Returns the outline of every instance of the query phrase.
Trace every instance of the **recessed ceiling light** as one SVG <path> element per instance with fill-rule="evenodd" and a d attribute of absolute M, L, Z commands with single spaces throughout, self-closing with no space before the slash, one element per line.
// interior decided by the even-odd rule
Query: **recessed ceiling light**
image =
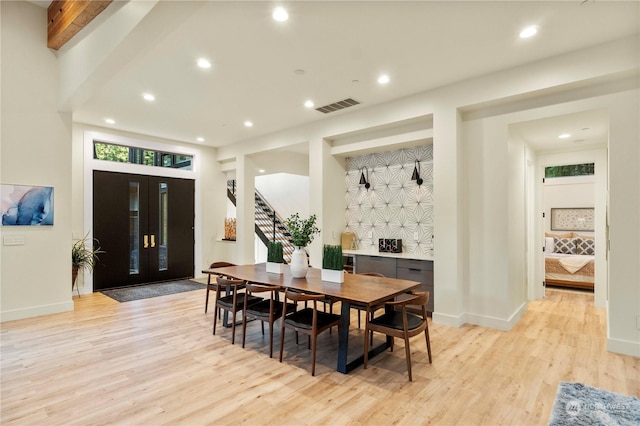
<path fill-rule="evenodd" d="M 305 100 L 304 106 L 307 108 L 313 108 L 314 106 L 314 102 L 311 100 L 307 100 L 306 102 Z"/>
<path fill-rule="evenodd" d="M 115 120 L 111 118 L 106 118 L 104 119 L 105 123 L 110 124 L 115 124 Z"/>
<path fill-rule="evenodd" d="M 143 98 L 148 101 L 153 101 L 155 100 L 155 96 L 149 93 L 143 93 Z"/>
<path fill-rule="evenodd" d="M 287 21 L 289 16 L 286 10 L 282 7 L 279 7 L 275 8 L 272 14 L 273 19 L 279 22 L 282 22 Z"/>
<path fill-rule="evenodd" d="M 520 35 L 519 33 L 520 38 L 529 38 L 535 35 L 538 31 L 538 27 L 534 25 L 526 27 L 525 28 L 521 30 Z"/>
<path fill-rule="evenodd" d="M 199 58 L 197 61 L 197 65 L 201 68 L 205 69 L 209 69 L 211 66 L 211 65 L 210 61 L 204 58 Z"/>
<path fill-rule="evenodd" d="M 388 75 L 384 74 L 383 74 L 379 76 L 377 81 L 378 81 L 379 84 L 385 84 L 389 83 L 390 79 Z"/>
<path fill-rule="evenodd" d="M 261 173 L 265 173 L 265 169 L 259 169 L 258 172 Z"/>
<path fill-rule="evenodd" d="M 568 133 L 564 133 L 557 136 L 561 139 L 566 139 L 572 136 Z"/>
<path fill-rule="evenodd" d="M 202 137 L 197 137 L 196 141 L 197 140 L 199 142 L 204 142 L 205 139 Z"/>
<path fill-rule="evenodd" d="M 244 122 L 244 126 L 247 127 L 253 127 L 253 123 L 252 122 L 247 120 L 247 121 Z"/>

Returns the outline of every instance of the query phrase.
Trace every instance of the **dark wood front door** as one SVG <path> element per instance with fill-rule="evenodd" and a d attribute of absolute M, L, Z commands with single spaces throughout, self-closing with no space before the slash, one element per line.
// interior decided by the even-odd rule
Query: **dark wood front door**
<path fill-rule="evenodd" d="M 100 260 L 94 271 L 94 291 L 110 288 L 190 277 L 194 274 L 194 180 L 98 171 L 93 171 L 93 232 L 105 253 L 99 255 Z"/>

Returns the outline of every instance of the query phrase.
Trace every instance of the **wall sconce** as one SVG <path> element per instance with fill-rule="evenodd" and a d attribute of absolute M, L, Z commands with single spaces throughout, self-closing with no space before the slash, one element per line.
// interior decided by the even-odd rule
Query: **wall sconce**
<path fill-rule="evenodd" d="M 412 180 L 416 181 L 417 185 L 419 186 L 423 183 L 423 179 L 420 176 L 420 163 L 416 158 L 415 162 L 414 169 L 411 179 Z"/>
<path fill-rule="evenodd" d="M 360 185 L 364 185 L 367 190 L 370 188 L 370 184 L 368 180 L 368 170 L 366 166 L 361 169 L 361 175 L 359 183 Z M 365 170 L 366 172 L 366 178 L 365 175 Z"/>

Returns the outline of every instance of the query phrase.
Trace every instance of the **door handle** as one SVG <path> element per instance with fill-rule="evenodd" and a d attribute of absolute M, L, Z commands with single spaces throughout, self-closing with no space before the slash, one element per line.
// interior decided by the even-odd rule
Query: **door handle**
<path fill-rule="evenodd" d="M 148 235 L 144 235 L 143 238 L 143 248 L 145 248 L 145 249 L 149 247 Z"/>
<path fill-rule="evenodd" d="M 151 247 L 154 248 L 155 246 L 155 235 L 152 234 L 150 237 L 151 239 Z"/>

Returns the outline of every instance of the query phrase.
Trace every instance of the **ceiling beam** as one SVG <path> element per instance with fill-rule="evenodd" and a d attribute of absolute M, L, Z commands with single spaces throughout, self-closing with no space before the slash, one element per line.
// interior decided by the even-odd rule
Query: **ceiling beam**
<path fill-rule="evenodd" d="M 51 3 L 48 9 L 48 39 L 47 46 L 52 49 L 57 50 L 59 49 L 106 8 L 113 0 L 94 0 L 90 1 L 74 0 L 56 0 Z"/>

